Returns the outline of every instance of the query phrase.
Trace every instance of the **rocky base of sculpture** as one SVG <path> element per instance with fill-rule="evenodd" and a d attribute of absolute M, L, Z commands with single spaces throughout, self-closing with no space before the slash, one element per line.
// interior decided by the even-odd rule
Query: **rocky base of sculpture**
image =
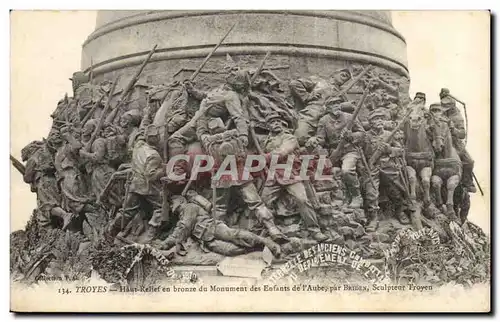
<path fill-rule="evenodd" d="M 359 236 L 353 235 L 342 244 L 331 244 L 326 248 L 314 241 L 292 236 L 289 243 L 282 247 L 282 255 L 280 259 L 273 258 L 267 250 L 257 250 L 241 256 L 229 257 L 205 251 L 195 242 L 191 240 L 186 245 L 189 251 L 181 256 L 171 251 L 161 251 L 150 245 L 133 244 L 120 246 L 103 238 L 99 238 L 57 229 L 41 230 L 34 217 L 29 221 L 25 229 L 11 233 L 10 269 L 12 281 L 32 284 L 40 280 L 87 280 L 94 274 L 109 283 L 132 286 L 148 286 L 166 279 L 174 282 L 183 275 L 175 272 L 184 271 L 188 264 L 197 268 L 191 278 L 197 280 L 204 272 L 213 271 L 210 275 L 222 275 L 235 276 L 221 268 L 220 263 L 228 259 L 240 259 L 263 265 L 257 271 L 262 273 L 258 279 L 274 278 L 273 283 L 290 277 L 303 282 L 321 276 L 333 281 L 380 280 L 389 280 L 393 283 L 404 285 L 408 283 L 439 286 L 452 282 L 466 286 L 490 281 L 490 240 L 479 227 L 467 221 L 463 225 L 439 217 L 425 221 L 434 223 L 434 227 L 441 227 L 441 234 L 429 227 L 416 231 L 409 225 L 402 225 L 394 218 L 383 218 L 376 232 Z M 372 265 L 381 273 L 373 274 Z M 321 250 L 330 249 L 322 255 Z M 200 269 L 210 266 L 214 269 Z"/>

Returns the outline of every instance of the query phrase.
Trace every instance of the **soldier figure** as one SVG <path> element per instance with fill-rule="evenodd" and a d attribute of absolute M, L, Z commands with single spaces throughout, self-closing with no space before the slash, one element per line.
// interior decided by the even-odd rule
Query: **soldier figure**
<path fill-rule="evenodd" d="M 252 249 L 259 247 L 267 246 L 277 258 L 280 254 L 280 246 L 271 240 L 257 235 L 247 230 L 230 228 L 223 221 L 213 218 L 208 214 L 212 205 L 209 201 L 199 195 L 195 198 L 189 193 L 189 201 L 181 196 L 172 196 L 172 211 L 178 215 L 179 219 L 172 233 L 160 245 L 160 249 L 169 249 L 186 241 L 189 237 L 193 236 L 199 241 L 208 249 L 222 254 L 228 256 L 234 256 L 236 252 L 241 252 L 241 248 L 248 249 Z M 201 199 L 205 202 L 196 202 Z M 190 193 L 197 194 L 191 190 Z"/>
<path fill-rule="evenodd" d="M 204 104 L 208 108 L 206 114 L 201 117 L 197 123 L 196 133 L 206 151 L 208 151 L 212 143 L 211 138 L 212 137 L 209 124 L 213 118 L 220 118 L 227 123 L 231 119 L 236 129 L 230 131 L 236 132 L 232 140 L 235 145 L 240 147 L 246 152 L 248 144 L 249 124 L 249 117 L 247 108 L 248 102 L 249 77 L 247 72 L 243 70 L 232 70 L 226 79 L 226 84 L 220 88 L 209 93 L 206 98 L 202 101 L 200 109 L 204 108 Z M 244 180 L 240 177 L 239 180 L 233 180 L 229 185 L 225 184 L 216 190 L 215 214 L 218 219 L 226 217 L 229 193 L 228 188 L 235 186 L 237 187 L 243 200 L 251 210 L 255 212 L 257 218 L 265 226 L 273 240 L 282 240 L 286 239 L 275 225 L 272 213 L 263 202 L 250 176 L 249 180 Z M 243 164 L 239 164 L 237 170 L 241 177 L 243 171 Z M 229 144 L 225 142 L 220 146 Z M 222 182 L 216 183 L 220 185 Z"/>
<path fill-rule="evenodd" d="M 97 137 L 90 147 L 85 147 L 90 150 L 81 149 L 79 152 L 80 157 L 85 161 L 85 167 L 87 174 L 91 175 L 91 191 L 96 201 L 101 194 L 110 178 L 114 170 L 108 163 L 106 156 L 108 152 L 107 149 L 107 143 L 105 138 Z M 97 126 L 97 119 L 92 119 L 87 121 L 83 128 L 82 139 L 82 144 L 87 144 L 91 137 Z"/>
<path fill-rule="evenodd" d="M 106 144 L 106 158 L 110 165 L 111 166 L 116 169 L 124 163 L 129 161 L 127 150 L 127 141 L 128 137 L 124 134 L 120 134 L 118 126 L 112 124 L 108 124 L 103 130 L 103 136 L 105 140 Z"/>
<path fill-rule="evenodd" d="M 135 143 L 131 162 L 132 176 L 128 193 L 125 197 L 124 207 L 122 216 L 118 215 L 111 224 L 110 228 L 111 232 L 115 231 L 120 223 L 126 226 L 142 209 L 152 210 L 153 215 L 149 221 L 147 231 L 141 241 L 146 243 L 152 240 L 159 231 L 161 222 L 161 213 L 157 210 L 160 210 L 162 205 L 162 187 L 160 179 L 165 175 L 165 170 L 162 159 L 159 153 L 156 149 L 159 142 L 159 133 L 158 128 L 150 123 L 150 113 L 149 108 L 146 108 L 144 117 L 140 127 L 139 134 Z M 120 231 L 121 236 L 126 235 L 126 231 Z"/>
<path fill-rule="evenodd" d="M 77 71 L 79 72 L 74 72 L 72 76 L 72 77 L 68 79 L 72 82 L 73 96 L 76 100 L 78 97 L 79 92 L 78 89 L 82 86 L 90 82 L 90 75 L 87 74 L 81 71 Z"/>
<path fill-rule="evenodd" d="M 37 193 L 37 206 L 40 215 L 37 219 L 39 223 L 42 227 L 48 227 L 52 225 L 51 217 L 58 217 L 63 220 L 62 227 L 63 231 L 67 227 L 73 217 L 73 214 L 67 212 L 61 208 L 61 194 L 55 176 L 55 170 L 51 154 L 47 148 L 45 143 L 38 141 L 33 141 L 21 150 L 22 160 L 26 162 L 25 171 L 23 178 L 25 182 L 31 185 L 31 191 Z"/>
<path fill-rule="evenodd" d="M 362 183 L 365 193 L 365 207 L 370 221 L 365 230 L 370 233 L 377 229 L 379 220 L 379 190 L 381 174 L 387 174 L 387 181 L 393 180 L 399 177 L 399 170 L 395 169 L 395 166 L 391 158 L 398 157 L 402 157 L 404 152 L 402 148 L 391 147 L 390 143 L 384 143 L 384 140 L 391 134 L 384 129 L 384 122 L 389 120 L 389 112 L 384 108 L 378 108 L 370 113 L 369 118 L 370 130 L 366 132 L 364 151 L 368 161 L 377 149 L 382 152 L 381 157 L 375 163 L 371 169 L 366 169 L 365 165 L 360 165 L 360 168 L 363 169 Z M 402 211 L 397 211 L 396 215 L 401 215 Z"/>
<path fill-rule="evenodd" d="M 400 130 L 395 133 L 391 147 L 391 153 L 387 162 L 384 162 L 381 168 L 381 178 L 387 193 L 388 198 L 394 206 L 395 217 L 403 224 L 409 224 L 410 220 L 404 210 L 415 211 L 413 202 L 416 200 L 416 171 L 411 167 L 406 165 L 404 142 L 404 133 Z"/>
<path fill-rule="evenodd" d="M 320 241 L 324 241 L 329 238 L 321 232 L 317 217 L 312 205 L 307 196 L 304 184 L 297 179 L 283 177 L 284 169 L 277 170 L 273 180 L 267 180 L 262 194 L 262 198 L 267 206 L 271 207 L 281 193 L 285 191 L 294 198 L 299 208 L 304 224 L 314 240 Z M 270 126 L 271 130 L 270 134 L 265 141 L 263 148 L 267 156 L 278 155 L 278 162 L 285 161 L 289 154 L 298 153 L 299 145 L 295 136 L 285 131 L 287 125 L 277 112 L 266 116 L 266 123 Z M 292 169 L 292 178 L 298 175 L 298 169 Z"/>
<path fill-rule="evenodd" d="M 295 101 L 295 106 L 299 113 L 298 127 L 295 132 L 295 134 L 301 147 L 303 146 L 310 137 L 316 134 L 316 131 L 319 120 L 325 113 L 325 108 L 324 106 L 325 100 L 339 92 L 341 86 L 351 79 L 351 75 L 347 69 L 342 69 L 334 73 L 328 83 L 320 79 L 314 77 L 297 79 L 290 82 L 290 89 Z"/>
<path fill-rule="evenodd" d="M 79 151 L 83 146 L 79 140 L 79 136 L 77 132 L 71 133 L 71 128 L 67 126 L 63 126 L 60 131 L 63 142 L 57 148 L 54 161 L 54 165 L 56 169 L 56 175 L 62 194 L 62 204 L 64 209 L 76 215 L 81 215 L 86 213 L 95 211 L 95 207 L 91 203 L 91 199 L 86 196 L 88 191 L 83 174 L 80 170 L 79 155 Z"/>
<path fill-rule="evenodd" d="M 343 112 L 341 106 L 342 100 L 336 96 L 328 100 L 326 104 L 328 113 L 320 119 L 316 136 L 312 138 L 308 141 L 308 145 L 314 145 L 318 144 L 333 153 L 341 140 L 346 140 L 340 155 L 341 167 L 343 180 L 352 199 L 349 205 L 350 208 L 361 208 L 363 201 L 360 192 L 360 185 L 356 169 L 360 158 L 359 152 L 355 149 L 355 144 L 361 142 L 365 132 L 360 122 L 357 120 L 353 123 L 352 131 L 347 131 L 345 128 L 352 117 L 349 113 Z M 336 160 L 331 161 L 336 162 Z"/>
<path fill-rule="evenodd" d="M 136 109 L 132 109 L 122 114 L 119 119 L 119 126 L 121 129 L 120 134 L 121 138 L 120 140 L 126 142 L 126 148 L 127 154 L 130 159 L 134 146 L 137 136 L 139 133 L 139 128 L 141 121 L 141 112 Z"/>
<path fill-rule="evenodd" d="M 73 95 L 73 100 L 75 104 L 74 108 L 73 108 L 78 118 L 78 120 L 82 120 L 85 116 L 90 110 L 93 105 L 97 103 L 100 92 L 98 87 L 90 84 L 90 75 L 80 71 L 73 73 L 72 78 L 68 78 L 72 81 Z"/>
<path fill-rule="evenodd" d="M 227 122 L 230 118 L 234 122 L 234 126 L 239 134 L 239 139 L 245 148 L 248 144 L 248 129 L 249 125 L 248 104 L 249 76 L 247 72 L 243 70 L 230 72 L 226 79 L 226 84 L 222 87 L 208 93 L 201 103 L 200 110 L 204 104 L 208 107 L 207 113 L 198 120 L 196 132 L 198 137 L 202 143 L 204 147 L 208 145 L 207 139 L 209 138 L 209 134 L 208 123 L 211 118 L 220 118 Z"/>
<path fill-rule="evenodd" d="M 470 193 L 474 193 L 477 191 L 473 181 L 473 173 L 474 161 L 466 149 L 464 142 L 466 136 L 466 132 L 464 124 L 464 120 L 460 112 L 456 106 L 456 101 L 448 95 L 450 94 L 448 89 L 443 88 L 439 94 L 441 101 L 441 107 L 442 107 L 444 116 L 448 118 L 450 122 L 450 129 L 454 146 L 461 159 L 463 167 L 463 173 L 462 182 L 465 187 Z"/>

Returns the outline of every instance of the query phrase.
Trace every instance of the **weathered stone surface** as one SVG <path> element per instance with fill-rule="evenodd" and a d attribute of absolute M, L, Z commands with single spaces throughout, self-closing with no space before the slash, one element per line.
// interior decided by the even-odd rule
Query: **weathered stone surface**
<path fill-rule="evenodd" d="M 157 43 L 159 49 L 141 77 L 148 82 L 158 83 L 167 81 L 182 68 L 195 69 L 227 30 L 237 21 L 236 26 L 204 70 L 215 70 L 219 62 L 224 60 L 226 54 L 230 54 L 245 65 L 244 61 L 258 62 L 267 51 L 274 53 L 268 65 L 289 65 L 285 72 L 289 78 L 314 74 L 321 76 L 340 67 L 346 67 L 346 62 L 372 63 L 402 76 L 408 76 L 405 39 L 391 26 L 390 12 L 376 11 L 298 11 L 284 10 L 262 11 L 254 10 L 230 11 L 103 11 L 98 14 L 96 29 L 83 45 L 82 60 L 82 70 L 88 69 L 92 58 L 96 77 L 112 79 L 115 71 L 119 70 L 121 74 L 132 74 L 136 65 L 140 64 L 149 50 Z M 199 83 L 205 83 L 201 74 Z M 332 70 L 325 70 L 327 64 Z"/>

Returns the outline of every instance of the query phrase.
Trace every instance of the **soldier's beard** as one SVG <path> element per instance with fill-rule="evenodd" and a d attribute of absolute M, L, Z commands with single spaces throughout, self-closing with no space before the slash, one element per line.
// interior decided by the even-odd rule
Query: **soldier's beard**
<path fill-rule="evenodd" d="M 338 118 L 340 115 L 340 111 L 337 110 L 333 112 L 332 111 L 332 115 L 336 118 Z"/>
<path fill-rule="evenodd" d="M 383 130 L 384 126 L 382 122 L 376 122 L 378 123 L 374 123 L 371 125 L 373 129 L 379 132 L 381 132 Z"/>
<path fill-rule="evenodd" d="M 83 133 L 82 135 L 82 139 L 84 142 L 88 142 L 89 141 L 92 134 L 93 133 Z"/>
<path fill-rule="evenodd" d="M 282 128 L 284 127 L 278 126 L 274 127 L 272 127 L 271 132 L 274 134 L 278 134 L 282 133 L 284 129 Z"/>
<path fill-rule="evenodd" d="M 149 145 L 155 149 L 159 149 L 158 148 L 159 143 L 160 143 L 158 138 L 154 137 L 148 137 L 147 140 L 148 145 Z"/>

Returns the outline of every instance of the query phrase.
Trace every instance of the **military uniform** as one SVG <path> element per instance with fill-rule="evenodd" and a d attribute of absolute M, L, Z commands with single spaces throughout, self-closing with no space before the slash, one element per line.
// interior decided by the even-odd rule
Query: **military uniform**
<path fill-rule="evenodd" d="M 54 160 L 54 165 L 56 169 L 56 175 L 62 194 L 62 208 L 75 214 L 79 214 L 90 208 L 90 198 L 87 197 L 88 191 L 83 174 L 80 169 L 79 158 L 79 150 L 83 147 L 81 143 L 76 140 L 70 133 L 67 133 L 65 142 L 57 149 Z"/>
<path fill-rule="evenodd" d="M 345 142 L 341 154 L 341 167 L 343 179 L 352 198 L 350 208 L 360 208 L 362 204 L 362 199 L 360 193 L 360 185 L 356 169 L 361 156 L 354 145 L 352 141 L 357 142 L 362 140 L 365 132 L 361 124 L 356 120 L 352 127 L 352 136 L 350 139 L 351 142 Z M 318 144 L 332 152 L 335 150 L 342 139 L 342 134 L 344 129 L 351 119 L 353 115 L 341 111 L 341 106 L 336 102 L 330 102 L 334 105 L 329 107 L 331 112 L 321 118 L 318 125 L 316 136 Z"/>
<path fill-rule="evenodd" d="M 61 193 L 59 189 L 55 175 L 55 169 L 52 160 L 52 156 L 48 150 L 44 145 L 40 145 L 32 154 L 23 156 L 23 160 L 27 161 L 25 167 L 23 178 L 25 182 L 31 184 L 31 190 L 37 194 L 37 203 L 38 215 L 37 220 L 42 227 L 50 226 L 52 222 L 51 216 L 61 217 L 67 223 L 70 219 L 71 215 L 65 212 L 61 207 Z"/>
<path fill-rule="evenodd" d="M 131 219 L 145 204 L 150 206 L 153 210 L 161 208 L 162 202 L 162 187 L 159 179 L 164 175 L 163 161 L 158 151 L 148 144 L 143 137 L 140 136 L 135 144 L 131 162 L 132 177 L 130 182 L 129 193 L 126 197 L 124 213 L 127 219 Z"/>
<path fill-rule="evenodd" d="M 445 88 L 440 92 L 441 104 L 444 110 L 444 115 L 450 120 L 450 128 L 453 139 L 453 144 L 462 161 L 463 171 L 462 183 L 467 187 L 468 192 L 476 192 L 473 180 L 473 173 L 474 161 L 466 149 L 465 145 L 463 140 L 466 138 L 466 132 L 464 120 L 460 112 L 456 106 L 455 100 L 448 96 L 449 92 Z"/>
<path fill-rule="evenodd" d="M 218 183 L 213 181 L 213 186 L 216 191 L 215 214 L 216 218 L 227 222 L 227 210 L 230 196 L 229 189 L 236 187 L 242 199 L 251 211 L 255 211 L 255 214 L 259 221 L 264 224 L 273 239 L 280 239 L 284 237 L 274 223 L 273 215 L 263 202 L 253 182 L 251 176 L 247 179 L 243 179 L 242 176 L 244 169 L 244 156 L 247 152 L 249 128 L 248 101 L 247 95 L 243 94 L 245 88 L 248 88 L 249 82 L 249 78 L 246 71 L 239 70 L 231 72 L 227 78 L 227 84 L 216 90 L 208 94 L 202 102 L 200 109 L 208 108 L 203 116 L 199 118 L 196 127 L 196 133 L 206 151 L 210 151 L 211 140 L 212 134 L 210 124 L 214 118 L 220 118 L 226 125 L 230 118 L 234 124 L 234 135 L 232 135 L 232 146 L 237 146 L 241 148 L 239 152 L 234 151 L 228 154 L 238 154 L 237 170 L 239 179 L 228 182 L 221 178 Z M 217 161 L 214 170 L 214 174 L 218 169 Z M 236 88 L 243 89 L 236 92 Z"/>
<path fill-rule="evenodd" d="M 292 169 L 290 178 L 285 177 L 285 169 L 277 169 L 273 179 L 265 181 L 265 186 L 262 195 L 264 202 L 268 207 L 272 206 L 282 192 L 290 194 L 295 200 L 298 206 L 304 224 L 315 240 L 326 240 L 328 237 L 322 234 L 315 211 L 307 196 L 306 190 L 303 183 L 298 179 L 294 178 L 300 174 L 300 161 L 297 165 L 297 159 Z M 278 155 L 278 163 L 286 163 L 288 156 L 294 154 L 298 151 L 299 145 L 295 136 L 282 130 L 278 133 L 272 131 L 265 141 L 263 146 L 264 152 L 270 155 Z M 266 119 L 266 123 L 270 124 L 274 121 L 282 119 L 278 114 L 271 114 Z"/>
<path fill-rule="evenodd" d="M 100 86 L 93 85 L 89 83 L 79 85 L 76 90 L 74 98 L 76 101 L 77 108 L 79 116 L 82 120 L 93 107 L 96 104 L 102 105 L 103 103 L 104 99 L 100 99 L 106 94 L 102 91 Z M 91 117 L 94 118 L 99 118 L 102 112 L 102 106 L 100 108 L 96 109 Z"/>
<path fill-rule="evenodd" d="M 158 233 L 162 220 L 161 208 L 162 206 L 162 194 L 163 190 L 160 178 L 165 175 L 165 170 L 162 158 L 154 146 L 150 145 L 153 139 L 159 140 L 158 128 L 151 124 L 150 115 L 148 110 L 145 114 L 141 122 L 134 146 L 130 166 L 132 173 L 128 189 L 128 193 L 125 198 L 122 216 L 116 216 L 107 231 L 112 234 L 117 230 L 117 226 L 121 225 L 120 221 L 124 220 L 122 226 L 130 223 L 119 233 L 123 237 L 129 233 L 133 224 L 131 220 L 139 214 L 139 211 L 143 211 L 146 216 L 152 214 L 148 224 L 148 228 L 144 235 L 145 239 L 141 238 L 141 242 L 149 242 Z"/>
<path fill-rule="evenodd" d="M 209 250 L 217 252 L 227 256 L 233 256 L 241 252 L 241 247 L 244 250 L 254 249 L 258 247 L 268 246 L 272 252 L 279 255 L 279 246 L 271 240 L 259 236 L 249 231 L 241 229 L 230 228 L 222 221 L 211 217 L 208 212 L 211 206 L 208 200 L 201 204 L 192 199 L 188 202 L 182 197 L 176 197 L 172 203 L 172 210 L 179 216 L 179 220 L 176 225 L 173 231 L 161 245 L 162 249 L 169 249 L 177 244 L 181 244 L 186 241 L 189 237 L 193 237 Z M 226 242 L 221 244 L 221 241 Z"/>
<path fill-rule="evenodd" d="M 194 115 L 197 109 L 193 108 L 199 106 L 201 101 L 208 96 L 206 92 L 196 89 L 189 82 L 180 87 L 177 91 L 172 90 L 168 93 L 167 97 L 162 105 L 171 102 L 170 106 L 166 106 L 163 117 L 168 135 L 168 147 L 169 159 L 177 155 L 186 153 L 187 147 L 196 141 L 196 124 L 187 124 Z M 181 161 L 174 168 L 175 173 L 180 174 L 187 169 L 187 162 Z M 162 114 L 156 114 L 155 120 L 159 119 Z M 181 91 L 179 96 L 177 96 L 178 91 Z"/>
<path fill-rule="evenodd" d="M 414 205 L 413 203 L 416 199 L 416 171 L 411 167 L 406 165 L 405 161 L 406 155 L 404 154 L 405 149 L 403 139 L 404 139 L 402 131 L 398 131 L 395 136 L 391 145 L 400 153 L 389 155 L 389 162 L 385 163 L 381 170 L 383 183 L 390 201 L 394 205 L 395 217 L 403 224 L 408 224 L 411 222 L 404 211 L 407 210 L 414 211 Z"/>
<path fill-rule="evenodd" d="M 127 144 L 127 140 L 128 138 L 126 134 L 120 134 L 119 131 L 115 125 L 108 125 L 104 130 L 105 145 L 105 149 L 106 153 L 105 155 L 106 159 L 111 166 L 116 169 L 122 164 L 129 161 L 129 156 Z"/>
<path fill-rule="evenodd" d="M 85 161 L 86 159 L 85 166 L 86 171 L 91 177 L 91 192 L 95 199 L 99 198 L 111 176 L 114 171 L 114 169 L 110 166 L 106 157 L 107 151 L 107 143 L 105 138 L 96 138 L 92 144 L 89 151 L 80 150 L 80 155 Z M 96 120 L 90 120 L 84 127 L 91 127 L 92 132 L 88 133 L 82 143 L 87 143 L 97 124 Z"/>
<path fill-rule="evenodd" d="M 99 99 L 99 98 L 102 93 L 100 93 L 100 87 L 90 84 L 90 75 L 80 71 L 79 72 L 75 72 L 70 80 L 72 81 L 73 95 L 74 106 L 72 106 L 71 111 L 75 114 L 75 118 L 79 121 L 83 119 L 86 114 Z"/>
<path fill-rule="evenodd" d="M 127 143 L 127 151 L 130 151 L 130 156 L 134 146 L 136 139 L 139 134 L 139 128 L 141 125 L 141 110 L 133 109 L 126 112 L 120 116 L 119 124 L 122 131 L 120 134 L 124 137 L 123 138 Z"/>
<path fill-rule="evenodd" d="M 367 232 L 375 231 L 378 226 L 379 216 L 379 207 L 380 183 L 382 178 L 384 185 L 389 185 L 392 187 L 398 187 L 400 192 L 404 188 L 401 182 L 400 169 L 394 158 L 402 154 L 402 149 L 393 147 L 388 144 L 383 143 L 391 133 L 383 129 L 383 122 L 389 119 L 389 115 L 386 109 L 382 108 L 377 108 L 369 114 L 370 130 L 366 132 L 366 136 L 364 142 L 364 150 L 367 161 L 369 160 L 378 148 L 382 153 L 380 157 L 371 168 L 371 181 L 367 170 L 361 163 L 360 167 L 362 174 L 362 184 L 365 194 L 364 198 L 365 206 L 370 222 L 366 229 Z M 379 121 L 382 125 L 382 127 L 377 127 L 375 123 Z M 394 193 L 399 190 L 393 190 Z M 393 199 L 400 200 L 403 198 Z"/>
<path fill-rule="evenodd" d="M 227 86 L 223 86 L 223 87 L 209 93 L 202 103 L 207 105 L 207 112 L 198 120 L 196 132 L 198 138 L 203 140 L 204 135 L 210 135 L 208 124 L 211 118 L 220 118 L 226 123 L 230 118 L 234 122 L 234 126 L 237 130 L 240 136 L 248 137 L 249 121 L 249 117 L 247 108 L 248 102 L 248 97 L 244 95 L 239 94 L 232 90 Z"/>

